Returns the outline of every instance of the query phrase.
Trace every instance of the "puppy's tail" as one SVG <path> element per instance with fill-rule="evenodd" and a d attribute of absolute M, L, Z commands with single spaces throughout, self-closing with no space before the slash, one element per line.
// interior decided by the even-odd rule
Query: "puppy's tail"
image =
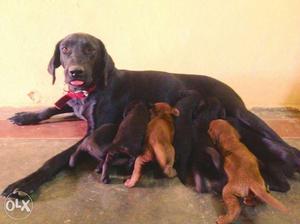
<path fill-rule="evenodd" d="M 253 185 L 255 186 L 250 187 L 250 190 L 260 199 L 264 202 L 268 204 L 274 208 L 279 210 L 280 211 L 284 213 L 288 213 L 288 209 L 279 201 L 270 194 L 266 192 L 266 191 L 262 186 L 258 185 Z"/>

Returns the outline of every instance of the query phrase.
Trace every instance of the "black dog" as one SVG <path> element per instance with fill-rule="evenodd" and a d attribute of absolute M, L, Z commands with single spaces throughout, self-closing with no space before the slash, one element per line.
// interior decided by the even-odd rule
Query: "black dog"
<path fill-rule="evenodd" d="M 55 80 L 55 69 L 62 65 L 65 73 L 65 81 L 69 86 L 70 92 L 53 107 L 40 112 L 32 113 L 25 112 L 17 114 L 10 119 L 13 123 L 20 125 L 37 123 L 57 114 L 73 111 L 78 117 L 86 119 L 88 123 L 88 134 L 105 123 L 112 123 L 119 124 L 122 119 L 122 113 L 126 105 L 133 100 L 141 100 L 145 102 L 166 102 L 174 106 L 182 90 L 194 90 L 199 92 L 204 98 L 215 97 L 221 101 L 228 116 L 234 117 L 247 131 L 254 133 L 253 138 L 264 141 L 266 148 L 265 155 L 275 156 L 287 168 L 283 177 L 292 175 L 300 166 L 300 152 L 286 143 L 263 121 L 247 110 L 241 98 L 227 85 L 210 77 L 197 75 L 183 75 L 152 71 L 138 71 L 118 70 L 114 65 L 113 61 L 100 40 L 88 34 L 76 33 L 68 36 L 58 42 L 48 68 L 49 73 L 53 76 L 53 84 Z M 2 193 L 5 197 L 16 190 L 30 193 L 38 189 L 40 185 L 54 177 L 59 171 L 68 167 L 69 158 L 75 151 L 81 141 L 50 159 L 38 170 L 26 177 L 8 186 Z M 187 149 L 187 159 L 191 150 L 184 147 L 175 149 L 183 155 Z M 273 162 L 265 158 L 264 163 L 273 166 Z M 181 170 L 176 170 L 183 180 L 185 177 Z M 242 134 L 242 138 L 247 140 L 247 136 Z"/>

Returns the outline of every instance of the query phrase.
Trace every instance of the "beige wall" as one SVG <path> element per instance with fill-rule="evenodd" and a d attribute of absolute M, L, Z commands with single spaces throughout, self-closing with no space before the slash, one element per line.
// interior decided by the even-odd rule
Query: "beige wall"
<path fill-rule="evenodd" d="M 90 33 L 102 39 L 113 58 L 118 68 L 135 69 L 141 70 L 147 69 L 186 73 L 207 74 L 217 78 L 229 84 L 240 94 L 248 106 L 265 106 L 300 105 L 300 0 L 152 0 L 80 0 L 76 1 L 66 0 L 18 0 L 0 0 L 0 69 L 0 106 L 31 106 L 51 104 L 62 94 L 62 83 L 51 86 L 51 76 L 47 74 L 46 68 L 53 51 L 55 43 L 67 34 L 80 31 Z M 29 92 L 34 92 L 32 101 L 28 95 Z M 62 73 L 59 69 L 60 76 L 62 81 Z"/>

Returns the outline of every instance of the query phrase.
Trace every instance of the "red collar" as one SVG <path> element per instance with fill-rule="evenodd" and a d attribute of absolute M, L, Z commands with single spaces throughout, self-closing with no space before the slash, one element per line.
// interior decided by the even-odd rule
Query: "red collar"
<path fill-rule="evenodd" d="M 63 96 L 54 104 L 56 108 L 60 110 L 66 105 L 69 100 L 74 99 L 83 99 L 87 97 L 88 97 L 88 95 L 96 89 L 96 85 L 94 85 L 85 90 L 71 91 L 70 90 Z"/>

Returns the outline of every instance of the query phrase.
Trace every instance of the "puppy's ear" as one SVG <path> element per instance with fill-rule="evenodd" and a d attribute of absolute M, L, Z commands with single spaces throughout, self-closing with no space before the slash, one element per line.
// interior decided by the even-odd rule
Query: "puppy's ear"
<path fill-rule="evenodd" d="M 218 137 L 216 132 L 212 126 L 211 128 L 211 123 L 210 123 L 208 131 L 208 133 L 213 144 L 216 145 L 218 141 Z"/>
<path fill-rule="evenodd" d="M 60 41 L 56 44 L 55 48 L 54 53 L 48 65 L 48 72 L 52 75 L 53 79 L 52 80 L 52 84 L 54 84 L 56 79 L 55 73 L 55 69 L 59 67 L 61 65 L 60 58 L 60 49 L 59 49 L 61 41 Z"/>
<path fill-rule="evenodd" d="M 176 108 L 175 107 L 171 109 L 173 110 L 171 112 L 174 116 L 179 117 L 180 115 L 180 111 Z"/>

